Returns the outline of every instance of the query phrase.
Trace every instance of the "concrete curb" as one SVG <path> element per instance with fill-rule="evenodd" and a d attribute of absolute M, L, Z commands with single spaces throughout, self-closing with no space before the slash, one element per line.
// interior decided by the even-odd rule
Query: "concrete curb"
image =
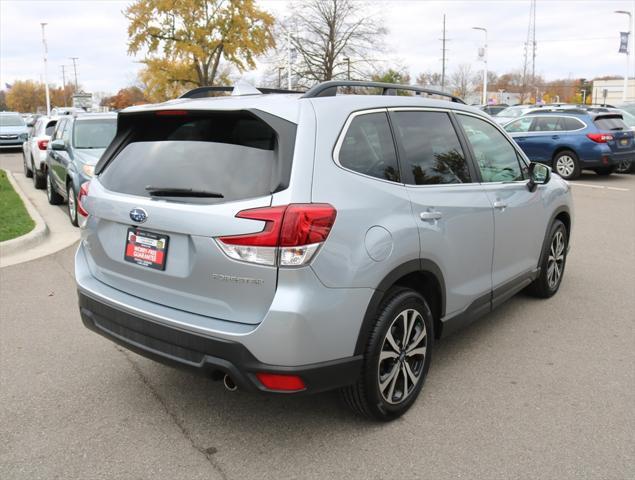
<path fill-rule="evenodd" d="M 20 197 L 28 213 L 35 223 L 35 227 L 29 232 L 19 237 L 1 242 L 0 243 L 0 258 L 19 251 L 23 251 L 34 247 L 42 243 L 48 235 L 49 230 L 43 218 L 35 208 L 23 190 L 18 184 L 10 171 L 5 170 L 8 180 L 16 192 Z"/>

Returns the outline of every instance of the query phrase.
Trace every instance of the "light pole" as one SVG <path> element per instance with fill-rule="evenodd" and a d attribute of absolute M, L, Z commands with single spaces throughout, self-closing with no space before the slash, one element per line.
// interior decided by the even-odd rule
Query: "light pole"
<path fill-rule="evenodd" d="M 50 98 L 48 82 L 47 77 L 47 45 L 45 35 L 45 26 L 48 24 L 43 22 L 41 23 L 42 35 L 43 48 L 44 54 L 43 58 L 44 64 L 44 80 L 45 86 L 46 106 L 47 116 L 50 116 Z"/>
<path fill-rule="evenodd" d="M 487 29 L 483 27 L 473 27 L 474 30 L 479 30 L 484 32 L 485 36 L 485 42 L 483 50 L 483 60 L 484 64 L 483 75 L 483 88 L 482 103 L 487 106 L 487 63 L 488 33 Z"/>
<path fill-rule="evenodd" d="M 498 89 L 499 95 L 499 104 L 502 104 L 503 102 L 503 94 L 505 91 L 505 89 Z"/>
<path fill-rule="evenodd" d="M 631 12 L 626 11 L 622 10 L 619 10 L 614 13 L 627 15 L 629 20 L 628 23 L 628 35 L 626 47 L 626 69 L 624 79 L 624 85 L 622 99 L 623 102 L 626 102 L 627 97 L 628 81 L 630 62 L 629 44 L 631 33 Z"/>

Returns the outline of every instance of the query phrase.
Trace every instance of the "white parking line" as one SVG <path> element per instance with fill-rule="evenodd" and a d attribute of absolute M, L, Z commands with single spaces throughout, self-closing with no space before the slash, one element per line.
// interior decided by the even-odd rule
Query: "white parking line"
<path fill-rule="evenodd" d="M 596 185 L 580 183 L 575 183 L 571 182 L 570 185 L 574 186 L 578 186 L 596 189 L 606 189 L 616 191 L 618 191 L 627 192 L 632 190 L 628 188 L 626 188 L 615 187 Z"/>

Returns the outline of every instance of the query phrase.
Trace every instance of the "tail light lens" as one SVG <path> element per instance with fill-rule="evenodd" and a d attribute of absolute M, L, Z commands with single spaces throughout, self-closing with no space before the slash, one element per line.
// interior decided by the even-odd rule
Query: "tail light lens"
<path fill-rule="evenodd" d="M 287 206 L 268 207 L 247 210 L 239 212 L 235 217 L 239 218 L 264 221 L 264 227 L 260 232 L 243 235 L 219 237 L 217 242 L 226 255 L 234 259 L 257 264 L 287 266 L 301 266 L 308 263 L 328 236 L 336 217 L 336 210 L 329 204 L 292 204 Z"/>
<path fill-rule="evenodd" d="M 606 142 L 611 141 L 614 139 L 613 135 L 600 133 L 590 133 L 586 135 L 588 138 L 597 143 L 608 143 Z"/>
<path fill-rule="evenodd" d="M 85 198 L 88 196 L 89 186 L 90 182 L 84 182 L 81 186 L 78 194 L 77 201 L 77 213 L 84 217 L 88 217 L 89 214 L 84 205 Z"/>
<path fill-rule="evenodd" d="M 37 143 L 39 150 L 46 150 L 48 145 L 49 141 L 48 139 L 41 139 L 43 140 L 38 140 Z"/>

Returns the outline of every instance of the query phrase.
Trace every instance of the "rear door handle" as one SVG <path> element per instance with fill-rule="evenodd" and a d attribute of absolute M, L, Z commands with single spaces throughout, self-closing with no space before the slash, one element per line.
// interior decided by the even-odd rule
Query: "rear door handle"
<path fill-rule="evenodd" d="M 557 135 L 553 135 L 551 138 L 555 140 L 559 139 L 559 136 Z"/>
<path fill-rule="evenodd" d="M 493 203 L 494 208 L 503 210 L 504 209 L 507 207 L 507 204 L 499 200 L 498 200 Z"/>
<path fill-rule="evenodd" d="M 429 211 L 421 212 L 420 215 L 420 219 L 423 221 L 427 221 L 438 220 L 442 218 L 442 213 L 438 211 L 434 211 L 430 210 Z"/>

